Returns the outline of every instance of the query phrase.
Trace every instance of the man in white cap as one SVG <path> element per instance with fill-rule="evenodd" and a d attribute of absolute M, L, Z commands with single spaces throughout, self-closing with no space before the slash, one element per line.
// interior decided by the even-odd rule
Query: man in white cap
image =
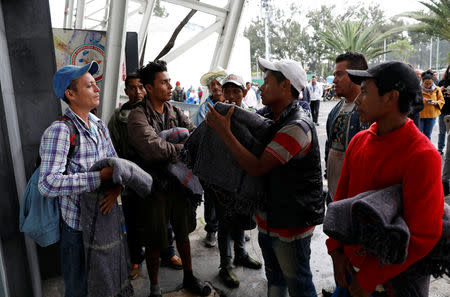
<path fill-rule="evenodd" d="M 204 102 L 200 104 L 197 114 L 192 119 L 193 123 L 197 126 L 205 120 L 205 116 L 209 109 L 207 103 L 213 105 L 217 102 L 223 102 L 224 100 L 221 82 L 227 75 L 226 71 L 222 67 L 218 66 L 205 74 L 199 79 L 202 86 L 207 86 L 210 94 L 208 98 Z M 207 234 L 204 240 L 205 246 L 210 248 L 216 246 L 217 242 L 216 234 L 218 230 L 218 223 L 215 210 L 214 199 L 209 197 L 213 194 L 206 190 L 204 194 L 204 208 L 205 230 Z"/>
<path fill-rule="evenodd" d="M 87 296 L 87 268 L 85 264 L 84 247 L 80 219 L 80 199 L 83 193 L 92 192 L 100 186 L 102 180 L 112 179 L 113 167 L 104 168 L 100 171 L 88 172 L 92 165 L 99 160 L 109 157 L 117 157 L 106 126 L 102 121 L 89 111 L 99 105 L 99 90 L 93 76 L 98 71 L 98 65 L 95 61 L 81 67 L 71 65 L 65 66 L 56 72 L 53 79 L 53 86 L 57 97 L 63 100 L 69 105 L 64 114 L 64 119 L 53 122 L 50 127 L 46 129 L 41 139 L 40 152 L 41 161 L 38 187 L 43 196 L 58 198 L 61 212 L 61 234 L 60 238 L 62 275 L 64 279 L 66 297 L 80 297 Z M 118 186 L 108 191 L 106 198 L 100 202 L 100 209 L 104 214 L 109 213 L 114 206 L 122 188 Z M 79 139 L 78 148 L 68 162 L 69 151 L 73 137 L 69 128 L 63 121 L 67 121 L 78 131 Z"/>
<path fill-rule="evenodd" d="M 264 84 L 260 87 L 262 102 L 267 106 L 258 113 L 274 121 L 274 135 L 261 156 L 255 156 L 242 145 L 230 131 L 230 121 L 234 106 L 224 117 L 211 107 L 206 117 L 206 123 L 217 132 L 241 167 L 253 176 L 267 176 L 267 204 L 265 208 L 258 211 L 255 216 L 259 230 L 259 243 L 263 254 L 268 282 L 268 296 L 286 296 L 288 290 L 290 296 L 316 296 L 309 263 L 310 257 L 310 243 L 315 225 L 322 223 L 324 215 L 324 201 L 322 197 L 322 182 L 319 146 L 315 125 L 306 115 L 296 99 L 306 85 L 306 74 L 300 63 L 290 60 L 285 60 L 272 62 L 259 58 L 259 67 L 264 73 Z"/>

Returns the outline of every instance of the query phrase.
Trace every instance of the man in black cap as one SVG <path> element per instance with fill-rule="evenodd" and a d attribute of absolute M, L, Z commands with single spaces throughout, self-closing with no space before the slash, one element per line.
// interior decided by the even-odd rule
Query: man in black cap
<path fill-rule="evenodd" d="M 370 190 L 379 190 L 395 184 L 402 184 L 403 206 L 403 216 L 411 235 L 408 250 L 408 256 L 403 264 L 395 265 L 382 265 L 376 257 L 364 252 L 360 246 L 347 246 L 332 238 L 327 239 L 328 251 L 333 260 L 335 278 L 338 285 L 348 288 L 352 297 L 369 297 L 376 291 L 383 296 L 428 296 L 430 276 L 414 274 L 409 267 L 429 253 L 441 236 L 444 203 L 441 181 L 441 159 L 436 149 L 407 116 L 411 109 L 422 101 L 420 84 L 413 69 L 405 63 L 397 62 L 387 62 L 367 70 L 346 70 L 354 84 L 361 84 L 361 92 L 355 101 L 361 122 L 374 122 L 370 128 L 357 134 L 349 144 L 334 201 L 345 199 Z M 351 283 L 348 278 L 348 274 L 352 279 Z"/>

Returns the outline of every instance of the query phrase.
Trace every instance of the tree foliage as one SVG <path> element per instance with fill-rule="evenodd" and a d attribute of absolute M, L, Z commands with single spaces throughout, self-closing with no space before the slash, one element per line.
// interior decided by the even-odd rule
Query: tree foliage
<path fill-rule="evenodd" d="M 340 21 L 336 20 L 332 26 L 325 26 L 325 30 L 319 33 L 322 38 L 321 41 L 330 47 L 329 54 L 330 59 L 334 59 L 338 54 L 348 51 L 356 51 L 365 55 L 369 60 L 388 52 L 384 50 L 380 45 L 382 41 L 392 34 L 392 30 L 382 33 L 378 30 L 382 23 L 378 21 L 366 27 L 363 21 L 356 22 L 352 21 Z"/>
<path fill-rule="evenodd" d="M 421 1 L 419 2 L 427 8 L 428 8 L 428 11 L 423 11 L 409 12 L 399 15 L 415 19 L 420 23 L 413 25 L 412 24 L 409 28 L 410 31 L 421 32 L 447 40 L 450 40 L 450 0 L 429 0 L 429 2 Z"/>
<path fill-rule="evenodd" d="M 169 14 L 165 8 L 166 7 L 161 6 L 160 0 L 156 0 L 153 11 L 153 15 L 156 16 L 160 17 L 165 18 L 169 16 Z"/>
<path fill-rule="evenodd" d="M 397 41 L 390 44 L 388 48 L 392 51 L 394 57 L 398 60 L 405 62 L 407 62 L 410 56 L 416 51 L 409 41 L 409 40 L 405 38 L 406 39 L 397 40 Z"/>

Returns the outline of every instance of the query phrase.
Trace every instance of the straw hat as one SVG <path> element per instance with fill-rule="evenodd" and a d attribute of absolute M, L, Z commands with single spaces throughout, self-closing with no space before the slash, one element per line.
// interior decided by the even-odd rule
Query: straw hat
<path fill-rule="evenodd" d="M 217 66 L 205 74 L 200 78 L 200 81 L 201 85 L 206 86 L 208 86 L 210 82 L 214 79 L 216 79 L 219 81 L 224 78 L 227 74 L 225 70 L 221 67 L 219 66 Z"/>

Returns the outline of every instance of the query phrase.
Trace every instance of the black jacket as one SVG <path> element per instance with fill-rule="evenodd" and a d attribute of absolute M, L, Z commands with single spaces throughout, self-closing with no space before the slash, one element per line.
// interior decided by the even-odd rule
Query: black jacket
<path fill-rule="evenodd" d="M 268 181 L 267 222 L 268 226 L 272 228 L 299 228 L 317 225 L 322 223 L 324 217 L 325 207 L 322 191 L 322 181 L 320 152 L 317 135 L 314 123 L 304 113 L 298 102 L 294 101 L 291 105 L 289 105 L 273 126 L 273 133 L 272 137 L 284 126 L 296 122 L 303 126 L 308 126 L 311 131 L 312 137 L 311 147 L 307 155 L 302 157 L 295 156 L 285 164 L 278 167 L 271 171 L 267 176 Z M 272 117 L 271 112 L 267 107 L 260 113 L 267 117 Z"/>

